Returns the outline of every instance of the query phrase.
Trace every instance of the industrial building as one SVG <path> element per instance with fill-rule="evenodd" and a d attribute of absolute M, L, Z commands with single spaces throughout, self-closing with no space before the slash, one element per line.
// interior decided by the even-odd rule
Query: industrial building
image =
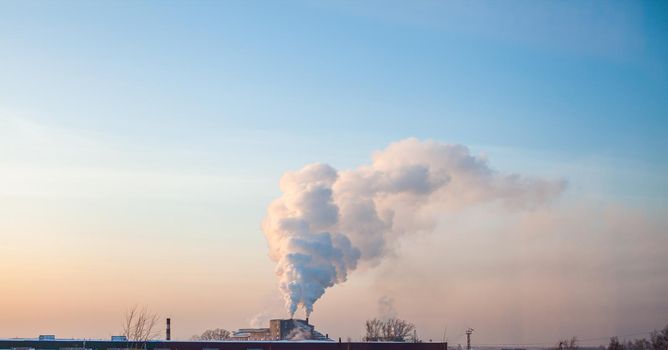
<path fill-rule="evenodd" d="M 314 326 L 308 323 L 308 318 L 304 320 L 298 319 L 276 319 L 270 320 L 269 328 L 242 328 L 233 333 L 230 340 L 237 341 L 259 341 L 282 340 L 307 340 L 332 341 L 328 336 L 316 331 Z"/>
<path fill-rule="evenodd" d="M 233 332 L 229 340 L 234 341 L 264 341 L 271 340 L 270 329 L 268 328 L 243 328 Z"/>

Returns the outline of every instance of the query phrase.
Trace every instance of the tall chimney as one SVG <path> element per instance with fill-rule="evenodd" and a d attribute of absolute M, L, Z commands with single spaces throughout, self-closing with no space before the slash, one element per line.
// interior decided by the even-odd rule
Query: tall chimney
<path fill-rule="evenodd" d="M 172 319 L 168 318 L 166 320 L 166 340 L 171 340 L 171 320 Z"/>
<path fill-rule="evenodd" d="M 309 323 L 309 317 L 306 317 L 305 321 L 308 326 Z"/>

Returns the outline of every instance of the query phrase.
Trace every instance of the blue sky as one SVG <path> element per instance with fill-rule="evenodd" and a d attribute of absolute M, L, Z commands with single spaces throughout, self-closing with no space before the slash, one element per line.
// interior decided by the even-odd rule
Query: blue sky
<path fill-rule="evenodd" d="M 195 2 L 83 3 L 76 2 L 6 2 L 2 12 L 2 108 L 45 122 L 96 131 L 155 146 L 204 147 L 218 152 L 250 151 L 260 157 L 267 155 L 255 146 L 225 142 L 226 137 L 243 132 L 279 135 L 315 153 L 308 160 L 322 160 L 337 140 L 341 149 L 368 150 L 410 135 L 472 145 L 497 146 L 562 153 L 572 156 L 595 155 L 639 161 L 641 166 L 664 166 L 668 74 L 664 63 L 668 58 L 664 4 L 630 2 L 566 4 L 551 2 L 473 3 L 339 3 L 291 2 L 272 4 L 260 2 Z"/>
<path fill-rule="evenodd" d="M 344 132 L 394 139 L 407 134 L 472 144 L 487 144 L 556 150 L 572 153 L 593 152 L 657 160 L 665 144 L 666 82 L 665 10 L 660 4 L 629 2 L 568 4 L 520 2 L 508 4 L 477 4 L 455 3 L 377 4 L 288 2 L 279 4 L 199 2 L 194 4 L 154 2 L 123 3 L 41 2 L 7 2 L 2 7 L 3 105 L 20 112 L 50 113 L 49 119 L 75 126 L 133 135 L 137 133 L 157 142 L 176 142 L 193 138 L 192 132 L 240 129 L 281 130 L 303 134 Z"/>
<path fill-rule="evenodd" d="M 651 215 L 665 215 L 668 136 L 668 5 L 662 2 L 618 1 L 601 2 L 513 1 L 502 2 L 296 1 L 275 2 L 247 1 L 4 1 L 0 3 L 0 138 L 0 169 L 4 174 L 0 201 L 11 237 L 41 230 L 30 218 L 40 218 L 53 232 L 40 231 L 48 239 L 76 242 L 90 230 L 106 244 L 120 243 L 112 229 L 97 229 L 96 221 L 127 233 L 143 230 L 148 243 L 164 229 L 175 244 L 203 250 L 180 236 L 185 232 L 221 245 L 227 238 L 244 245 L 239 262 L 266 258 L 266 248 L 259 226 L 267 204 L 279 194 L 278 181 L 282 173 L 310 162 L 327 162 L 342 170 L 368 162 L 371 153 L 407 136 L 463 144 L 489 157 L 491 166 L 502 171 L 565 179 L 569 182 L 568 196 L 620 203 Z"/>
<path fill-rule="evenodd" d="M 308 137 L 328 137 L 371 149 L 408 135 L 473 145 L 499 146 L 564 153 L 568 155 L 595 154 L 637 160 L 652 167 L 662 163 L 666 128 L 667 59 L 665 5 L 631 2 L 573 4 L 517 2 L 511 4 L 418 2 L 413 4 L 287 2 L 282 4 L 217 2 L 178 3 L 140 2 L 132 4 L 108 2 L 87 3 L 76 2 L 6 2 L 2 12 L 2 104 L 5 110 L 48 122 L 112 134 L 153 144 L 191 144 L 193 139 L 205 143 L 237 130 L 288 133 L 293 143 Z M 329 141 L 322 145 L 309 145 L 309 149 L 328 149 Z"/>

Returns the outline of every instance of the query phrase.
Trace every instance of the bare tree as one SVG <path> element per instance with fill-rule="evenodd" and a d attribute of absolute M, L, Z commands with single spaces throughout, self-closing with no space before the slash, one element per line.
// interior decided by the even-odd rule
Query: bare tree
<path fill-rule="evenodd" d="M 416 343 L 421 341 L 418 336 L 417 333 L 417 331 L 414 327 L 413 332 L 413 333 L 408 339 L 408 341 Z M 445 339 L 443 342 L 445 343 Z"/>
<path fill-rule="evenodd" d="M 623 345 L 623 349 L 628 350 L 653 350 L 653 346 L 651 342 L 646 339 L 642 338 L 643 339 L 638 339 L 630 340 L 626 341 Z M 661 349 L 665 350 L 666 348 Z"/>
<path fill-rule="evenodd" d="M 652 348 L 655 350 L 668 350 L 668 324 L 660 331 L 653 331 L 650 335 Z"/>
<path fill-rule="evenodd" d="M 578 342 L 576 337 L 573 337 L 569 339 L 560 340 L 557 345 L 555 349 L 558 350 L 577 350 L 578 348 L 577 342 Z"/>
<path fill-rule="evenodd" d="M 607 348 L 607 350 L 624 350 L 624 345 L 619 341 L 618 337 L 615 336 L 610 339 L 610 342 Z"/>
<path fill-rule="evenodd" d="M 668 326 L 665 326 L 661 331 L 656 330 L 650 333 L 650 339 L 642 338 L 628 340 L 621 343 L 617 337 L 612 337 L 606 350 L 668 350 Z"/>
<path fill-rule="evenodd" d="M 217 328 L 218 329 L 213 329 L 204 331 L 201 335 L 196 335 L 192 337 L 192 340 L 226 340 L 230 338 L 231 334 L 228 330 Z"/>
<path fill-rule="evenodd" d="M 366 332 L 365 339 L 368 341 L 379 341 L 382 335 L 383 325 L 383 321 L 374 318 L 374 319 L 365 321 L 365 326 Z"/>
<path fill-rule="evenodd" d="M 405 341 L 411 336 L 415 334 L 415 326 L 407 321 L 395 318 L 390 318 L 386 320 L 372 319 L 374 320 L 367 320 L 365 324 L 366 334 L 365 339 L 368 341 Z"/>
<path fill-rule="evenodd" d="M 136 304 L 126 312 L 122 326 L 122 335 L 126 336 L 129 341 L 140 342 L 145 342 L 156 338 L 159 334 L 159 330 L 155 329 L 158 322 L 158 317 L 156 314 L 152 313 L 145 307 L 139 308 Z"/>
<path fill-rule="evenodd" d="M 415 328 L 414 325 L 406 321 L 394 318 L 389 318 L 385 323 L 383 330 L 383 335 L 386 340 L 393 341 L 403 341 L 412 334 Z"/>

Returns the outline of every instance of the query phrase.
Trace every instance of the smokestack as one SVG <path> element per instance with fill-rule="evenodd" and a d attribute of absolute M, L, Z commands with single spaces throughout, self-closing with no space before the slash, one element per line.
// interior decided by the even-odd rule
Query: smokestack
<path fill-rule="evenodd" d="M 309 317 L 306 317 L 305 321 L 308 326 L 309 323 Z"/>
<path fill-rule="evenodd" d="M 171 320 L 172 319 L 168 318 L 166 320 L 166 340 L 171 340 Z"/>

